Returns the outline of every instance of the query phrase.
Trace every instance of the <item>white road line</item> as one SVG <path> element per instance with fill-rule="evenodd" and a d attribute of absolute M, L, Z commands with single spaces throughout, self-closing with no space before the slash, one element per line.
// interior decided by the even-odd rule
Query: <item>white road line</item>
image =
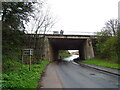
<path fill-rule="evenodd" d="M 72 63 L 76 65 L 80 65 L 79 64 L 73 61 Z"/>

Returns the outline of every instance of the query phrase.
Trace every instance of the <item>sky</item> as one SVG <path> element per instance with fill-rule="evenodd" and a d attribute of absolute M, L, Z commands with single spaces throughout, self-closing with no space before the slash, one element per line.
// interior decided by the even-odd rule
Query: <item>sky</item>
<path fill-rule="evenodd" d="M 65 33 L 78 34 L 82 32 L 86 32 L 84 33 L 91 32 L 97 32 L 101 30 L 104 27 L 105 23 L 106 22 L 111 19 L 115 19 L 118 18 L 118 4 L 119 0 L 47 0 L 47 2 L 49 6 L 52 13 L 53 17 L 57 18 L 57 22 L 52 29 L 52 31 L 60 31 L 61 29 L 64 30 Z"/>
<path fill-rule="evenodd" d="M 115 19 L 118 18 L 118 4 L 119 0 L 47 0 L 49 6 L 50 6 L 53 16 L 57 18 L 57 22 L 53 28 L 52 27 L 52 31 L 60 31 L 61 29 L 64 30 L 65 34 L 92 34 L 88 32 L 99 32 L 104 27 L 105 23 L 106 22 L 111 19 Z M 69 50 L 69 52 L 73 52 L 77 50 Z"/>

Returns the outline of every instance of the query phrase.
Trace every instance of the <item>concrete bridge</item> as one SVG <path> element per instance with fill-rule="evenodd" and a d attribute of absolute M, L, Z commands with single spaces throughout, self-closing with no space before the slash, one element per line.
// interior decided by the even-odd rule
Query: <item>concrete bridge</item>
<path fill-rule="evenodd" d="M 46 35 L 37 35 L 37 37 L 38 39 L 43 38 L 44 40 L 43 39 L 44 43 L 44 47 L 42 47 L 43 51 L 44 56 L 43 54 L 44 59 L 47 59 L 51 61 L 51 60 L 55 60 L 58 59 L 58 54 L 59 50 L 79 50 L 79 55 L 81 59 L 89 59 L 94 57 L 94 53 L 92 41 L 98 37 L 91 35 L 58 35 L 48 34 Z M 36 35 L 30 34 L 32 35 L 28 35 L 31 37 L 36 37 Z M 39 46 L 39 42 L 38 45 L 36 46 Z M 41 53 L 40 51 L 39 53 Z M 32 45 L 32 42 L 31 43 Z"/>

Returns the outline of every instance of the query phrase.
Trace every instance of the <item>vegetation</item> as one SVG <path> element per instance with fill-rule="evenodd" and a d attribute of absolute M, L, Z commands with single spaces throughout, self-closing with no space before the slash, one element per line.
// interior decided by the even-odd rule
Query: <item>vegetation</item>
<path fill-rule="evenodd" d="M 6 64 L 7 64 L 6 66 L 10 68 L 8 72 L 3 74 L 2 75 L 2 80 L 3 78 L 2 83 L 3 88 L 37 88 L 39 83 L 39 80 L 42 74 L 42 73 L 44 70 L 46 66 L 49 62 L 48 60 L 43 60 L 41 61 L 37 64 L 35 64 L 31 66 L 31 70 L 29 72 L 29 66 L 27 65 L 22 65 L 19 61 L 11 60 L 7 60 Z"/>
<path fill-rule="evenodd" d="M 23 40 L 25 32 L 24 33 L 25 29 L 23 21 L 24 22 L 25 20 L 25 22 L 29 21 L 29 20 L 28 16 L 33 12 L 32 7 L 32 3 L 18 2 L 2 2 L 2 37 L 3 35 L 2 40 L 2 44 L 3 48 L 2 46 L 3 53 L 4 55 L 17 49 L 24 45 L 24 41 Z"/>
<path fill-rule="evenodd" d="M 98 53 L 100 58 L 102 59 L 111 60 L 114 62 L 117 62 L 118 60 L 117 48 L 116 50 L 117 46 L 116 48 L 117 44 L 117 36 L 113 36 L 115 37 L 104 37 L 104 39 L 107 38 L 107 39 L 102 41 L 101 43 L 100 41 L 96 44 L 97 48 L 97 49 L 99 53 Z M 101 38 L 101 40 L 102 40 L 102 39 Z"/>
<path fill-rule="evenodd" d="M 65 58 L 71 56 L 71 54 L 66 50 L 60 50 L 59 52 L 59 56 L 63 58 Z"/>
<path fill-rule="evenodd" d="M 40 59 L 34 59 L 37 57 L 32 57 L 32 61 L 33 61 L 31 66 L 31 70 L 29 72 L 29 67 L 27 63 L 21 64 L 21 49 L 24 48 L 29 48 L 28 45 L 25 44 L 25 38 L 26 32 L 24 24 L 25 24 L 30 21 L 30 17 L 33 17 L 33 12 L 35 8 L 33 8 L 33 5 L 36 3 L 28 2 L 2 2 L 2 9 L 0 14 L 2 17 L 2 54 L 2 75 L 1 74 L 0 77 L 2 76 L 2 82 L 3 86 L 3 88 L 36 88 L 37 86 L 42 73 L 45 67 L 49 62 L 46 60 L 40 61 Z M 26 57 L 25 60 L 27 60 Z M 41 3 L 40 5 L 42 5 Z"/>
<path fill-rule="evenodd" d="M 118 59 L 120 55 L 119 53 L 120 51 L 119 47 L 120 49 L 119 44 L 120 46 L 119 42 L 120 34 L 119 36 L 119 31 L 120 31 L 118 27 L 118 20 L 114 19 L 113 20 L 109 20 L 105 25 L 106 25 L 101 31 L 100 33 L 99 31 L 98 38 L 96 45 L 97 49 L 97 54 L 99 58 L 109 60 L 107 61 L 118 62 Z"/>
<path fill-rule="evenodd" d="M 85 60 L 81 61 L 84 63 L 86 63 L 99 66 L 110 68 L 116 69 L 120 69 L 120 68 L 118 63 L 114 63 L 109 60 L 110 61 L 107 60 L 95 58 L 87 60 Z"/>
<path fill-rule="evenodd" d="M 24 58 L 24 63 L 26 64 L 21 64 L 20 55 L 22 54 L 18 51 L 20 50 L 15 50 L 17 51 L 11 52 L 11 53 L 7 55 L 3 55 L 2 70 L 2 81 L 1 80 L 0 82 L 2 82 L 2 86 L 4 88 L 8 88 L 6 89 L 11 88 L 37 88 L 37 87 L 39 83 L 39 81 L 44 70 L 47 64 L 49 64 L 49 61 L 47 60 L 41 60 L 39 61 L 38 59 L 36 63 L 32 63 L 30 72 L 29 69 L 29 65 L 25 62 L 29 62 L 26 60 L 29 58 L 25 57 L 27 58 Z M 34 58 L 32 58 L 32 61 L 34 61 Z"/>
<path fill-rule="evenodd" d="M 120 58 L 120 25 L 118 25 L 118 29 L 117 38 L 117 42 L 116 49 L 117 49 L 118 61 Z"/>
<path fill-rule="evenodd" d="M 110 21 L 106 22 L 105 27 L 101 30 L 102 31 L 98 33 L 98 37 L 96 45 L 97 53 L 97 54 L 96 58 L 90 59 L 91 60 L 86 60 L 82 61 L 82 62 L 90 64 L 97 65 L 101 66 L 106 67 L 117 69 L 120 69 L 120 67 L 118 67 L 120 63 L 119 64 L 120 54 L 120 46 L 119 48 L 120 42 L 120 28 L 119 23 L 117 19 L 111 19 L 113 20 L 108 20 Z"/>

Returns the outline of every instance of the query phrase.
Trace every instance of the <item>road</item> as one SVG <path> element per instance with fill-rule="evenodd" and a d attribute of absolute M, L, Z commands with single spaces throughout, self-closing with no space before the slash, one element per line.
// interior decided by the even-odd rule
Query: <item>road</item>
<path fill-rule="evenodd" d="M 67 63 L 63 62 L 55 65 L 56 71 L 61 83 L 63 88 L 118 88 L 118 76 L 107 73 L 100 71 L 85 67 L 83 67 L 75 63 L 72 62 L 72 61 Z"/>

